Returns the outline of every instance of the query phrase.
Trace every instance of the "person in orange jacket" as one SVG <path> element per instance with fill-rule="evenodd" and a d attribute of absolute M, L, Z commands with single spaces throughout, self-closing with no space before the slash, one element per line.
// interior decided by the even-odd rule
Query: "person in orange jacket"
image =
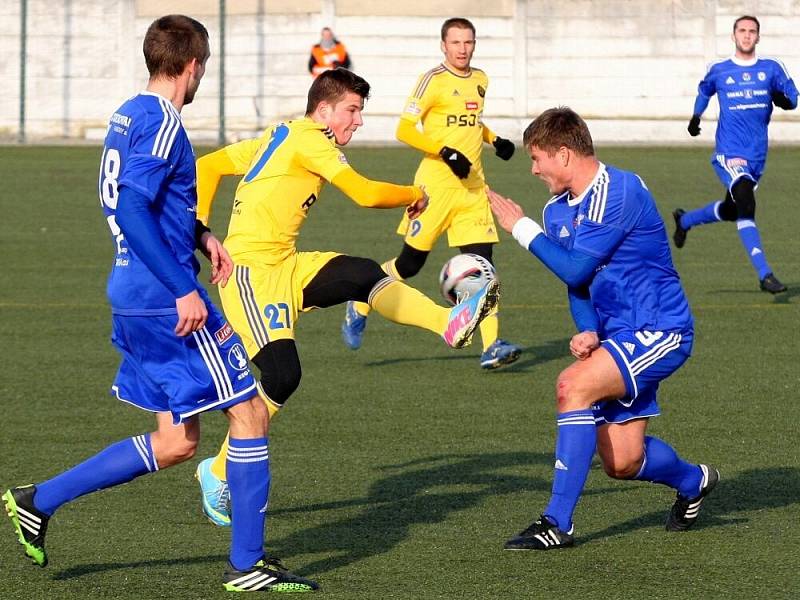
<path fill-rule="evenodd" d="M 351 62 L 345 46 L 335 37 L 333 31 L 328 27 L 322 28 L 320 42 L 312 47 L 308 67 L 310 73 L 315 78 L 320 74 L 325 71 L 340 67 L 350 69 Z"/>

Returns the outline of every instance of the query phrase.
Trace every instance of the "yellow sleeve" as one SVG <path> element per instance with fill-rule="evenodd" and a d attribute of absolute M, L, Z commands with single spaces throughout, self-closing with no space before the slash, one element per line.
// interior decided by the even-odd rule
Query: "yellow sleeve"
<path fill-rule="evenodd" d="M 329 141 L 321 130 L 315 129 L 303 133 L 302 137 L 297 142 L 299 150 L 298 155 L 301 163 L 305 169 L 320 176 L 330 183 L 342 171 L 350 168 L 344 154 Z"/>
<path fill-rule="evenodd" d="M 241 175 L 245 173 L 253 157 L 260 146 L 260 139 L 253 139 L 240 142 L 222 148 L 198 159 L 196 163 L 197 193 L 198 198 L 197 207 L 197 218 L 207 226 L 213 202 L 221 177 L 227 175 Z"/>
<path fill-rule="evenodd" d="M 361 206 L 373 208 L 391 208 L 408 205 L 422 198 L 422 190 L 416 186 L 403 186 L 385 182 L 369 180 L 358 173 L 353 169 L 348 167 L 335 176 L 330 182 Z"/>
<path fill-rule="evenodd" d="M 483 141 L 489 144 L 493 143 L 497 137 L 497 136 L 487 125 L 483 124 L 483 129 L 482 133 Z"/>
<path fill-rule="evenodd" d="M 440 145 L 426 136 L 417 128 L 416 123 L 402 117 L 399 121 L 396 132 L 396 138 L 400 141 L 412 147 L 428 154 L 437 155 L 441 149 Z"/>

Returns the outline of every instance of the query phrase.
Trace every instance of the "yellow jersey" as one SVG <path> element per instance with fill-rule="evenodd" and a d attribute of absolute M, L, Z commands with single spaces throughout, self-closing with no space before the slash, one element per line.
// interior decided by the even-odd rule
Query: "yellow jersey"
<path fill-rule="evenodd" d="M 324 180 L 330 181 L 344 170 L 350 168 L 344 155 L 335 145 L 333 133 L 323 125 L 307 119 L 272 124 L 259 138 L 228 145 L 224 150 L 234 165 L 237 175 L 244 175 L 237 187 L 227 236 L 224 244 L 236 264 L 271 265 L 281 263 L 296 252 L 295 242 L 311 207 L 317 200 Z"/>
<path fill-rule="evenodd" d="M 481 151 L 483 143 L 483 126 L 482 119 L 485 95 L 488 85 L 488 76 L 481 70 L 473 68 L 468 75 L 457 75 L 442 64 L 420 76 L 412 93 L 407 100 L 401 118 L 416 123 L 422 120 L 423 134 L 441 146 L 447 146 L 462 152 L 473 164 L 467 179 L 460 180 L 438 155 L 426 154 L 416 173 L 414 184 L 450 188 L 480 188 L 485 185 L 481 159 Z"/>

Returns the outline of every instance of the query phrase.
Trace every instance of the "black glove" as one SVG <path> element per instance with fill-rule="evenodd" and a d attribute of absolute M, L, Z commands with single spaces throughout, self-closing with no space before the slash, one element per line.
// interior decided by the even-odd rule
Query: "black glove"
<path fill-rule="evenodd" d="M 515 149 L 513 142 L 512 141 L 497 136 L 493 142 L 493 147 L 494 145 L 496 155 L 503 160 L 507 161 L 513 156 Z"/>
<path fill-rule="evenodd" d="M 439 154 L 455 175 L 461 179 L 466 179 L 469 175 L 472 164 L 466 156 L 457 150 L 446 146 L 444 146 L 439 152 Z"/>
<path fill-rule="evenodd" d="M 691 136 L 695 137 L 699 135 L 701 131 L 700 124 L 700 115 L 695 114 L 691 118 L 687 128 L 688 131 Z"/>
<path fill-rule="evenodd" d="M 778 92 L 773 92 L 771 96 L 772 101 L 774 105 L 784 110 L 791 110 L 795 108 L 790 99 L 782 93 Z"/>

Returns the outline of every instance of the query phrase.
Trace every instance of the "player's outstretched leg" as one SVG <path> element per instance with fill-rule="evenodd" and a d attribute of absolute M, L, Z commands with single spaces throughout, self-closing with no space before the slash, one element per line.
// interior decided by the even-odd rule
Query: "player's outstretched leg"
<path fill-rule="evenodd" d="M 230 564 L 223 577 L 223 585 L 227 591 L 242 592 L 270 591 L 275 592 L 313 592 L 319 588 L 318 584 L 314 581 L 297 576 L 288 571 L 282 564 L 278 558 L 272 557 L 266 557 L 256 563 L 252 568 L 245 571 L 237 570 Z"/>
<path fill-rule="evenodd" d="M 211 467 L 216 457 L 211 457 L 199 462 L 195 475 L 200 485 L 202 494 L 202 509 L 204 514 L 211 523 L 224 527 L 230 527 L 231 523 L 230 510 L 230 492 L 227 482 L 218 478 L 212 471 Z"/>
<path fill-rule="evenodd" d="M 543 515 L 525 529 L 505 543 L 504 550 L 548 550 L 573 546 L 574 540 L 572 528 L 569 532 L 562 531 L 553 521 Z"/>
<path fill-rule="evenodd" d="M 678 493 L 667 519 L 666 526 L 667 531 L 683 531 L 689 529 L 697 520 L 703 501 L 713 490 L 717 484 L 720 478 L 718 470 L 708 465 L 700 464 L 699 466 L 703 474 L 698 495 L 692 498 L 688 498 Z"/>
<path fill-rule="evenodd" d="M 33 499 L 37 489 L 33 484 L 10 489 L 4 493 L 2 497 L 5 504 L 7 514 L 11 520 L 17 534 L 19 543 L 24 547 L 26 555 L 36 564 L 41 567 L 46 567 L 48 560 L 45 549 L 45 537 L 49 520 L 49 516 L 37 509 L 34 504 Z"/>
<path fill-rule="evenodd" d="M 458 304 L 451 309 L 446 330 L 443 335 L 446 342 L 453 348 L 461 348 L 470 343 L 474 331 L 485 317 L 493 310 L 499 299 L 499 283 L 496 279 L 491 281 L 475 295 Z"/>
<path fill-rule="evenodd" d="M 345 318 L 341 327 L 342 338 L 346 346 L 353 350 L 357 350 L 361 347 L 365 330 L 367 323 L 367 318 L 371 310 L 371 306 L 367 302 L 349 301 L 346 304 Z M 386 273 L 398 281 L 404 281 L 405 279 L 399 272 L 396 265 L 397 258 L 388 260 L 379 266 Z M 424 258 L 420 265 L 424 263 Z"/>

